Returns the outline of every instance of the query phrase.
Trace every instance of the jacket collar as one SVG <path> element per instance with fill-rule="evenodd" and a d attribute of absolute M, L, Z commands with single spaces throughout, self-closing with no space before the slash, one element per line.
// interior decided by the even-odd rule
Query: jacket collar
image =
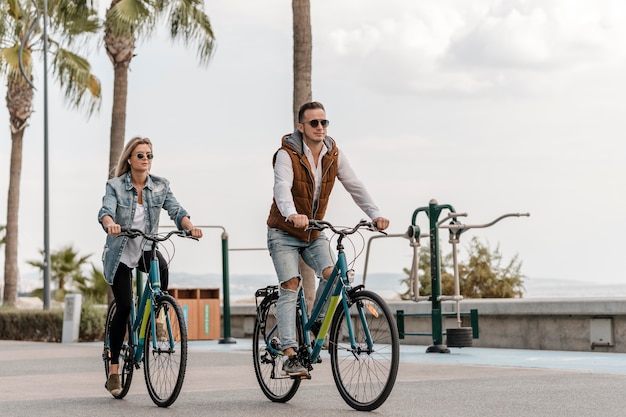
<path fill-rule="evenodd" d="M 125 187 L 127 191 L 130 191 L 133 187 L 130 170 L 125 175 Z M 154 185 L 154 183 L 150 174 L 147 176 L 146 187 L 153 191 Z"/>
<path fill-rule="evenodd" d="M 299 154 L 304 154 L 304 145 L 302 135 L 300 131 L 296 129 L 291 135 L 287 135 L 283 138 L 283 142 L 296 150 Z M 335 144 L 334 140 L 330 136 L 326 135 L 324 139 L 324 143 L 326 146 L 329 152 L 334 148 Z"/>

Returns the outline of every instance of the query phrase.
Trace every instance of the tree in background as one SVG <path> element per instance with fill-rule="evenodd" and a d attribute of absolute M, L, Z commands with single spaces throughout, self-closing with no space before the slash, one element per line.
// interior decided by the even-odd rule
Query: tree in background
<path fill-rule="evenodd" d="M 294 131 L 297 127 L 299 109 L 302 104 L 312 101 L 312 84 L 311 79 L 312 69 L 312 31 L 310 17 L 310 0 L 292 0 L 293 52 L 293 103 L 292 103 L 294 122 Z M 315 271 L 306 264 L 300 256 L 299 261 L 300 273 L 308 311 L 312 311 L 312 306 L 315 298 L 316 286 L 316 280 Z"/>
<path fill-rule="evenodd" d="M 92 264 L 91 275 L 86 277 L 84 276 L 75 276 L 73 279 L 79 292 L 89 301 L 93 304 L 107 304 L 107 294 L 109 286 L 105 279 L 102 271 L 98 269 Z"/>
<path fill-rule="evenodd" d="M 89 0 L 48 0 L 48 14 L 49 29 L 47 42 L 49 49 L 42 48 L 44 41 L 42 31 L 39 25 L 41 4 L 28 0 L 3 1 L 0 5 L 0 74 L 7 79 L 6 102 L 10 117 L 9 122 L 12 144 L 11 148 L 5 243 L 4 288 L 4 305 L 16 306 L 19 273 L 18 268 L 18 222 L 23 136 L 33 110 L 32 106 L 34 94 L 31 85 L 35 51 L 43 57 L 42 51 L 46 50 L 52 58 L 52 70 L 63 91 L 65 98 L 71 107 L 82 108 L 89 116 L 98 108 L 100 101 L 100 82 L 91 72 L 91 66 L 87 60 L 66 47 L 72 47 L 86 37 L 97 32 L 99 28 L 97 13 Z M 20 57 L 24 74 L 20 70 Z"/>
<path fill-rule="evenodd" d="M 122 151 L 125 140 L 125 128 L 128 87 L 128 72 L 131 61 L 135 55 L 135 40 L 140 37 L 149 38 L 155 32 L 159 18 L 167 16 L 170 36 L 174 41 L 181 41 L 186 45 L 193 44 L 201 64 L 207 64 L 214 50 L 214 36 L 208 16 L 204 13 L 204 2 L 200 0 L 182 0 L 178 1 L 162 0 L 157 1 L 141 0 L 112 0 L 111 5 L 106 13 L 104 42 L 106 51 L 114 67 L 114 85 L 110 136 L 109 179 L 114 175 L 114 170 Z"/>
<path fill-rule="evenodd" d="M 469 258 L 467 262 L 459 262 L 459 271 L 460 293 L 465 298 L 522 298 L 524 292 L 523 281 L 524 277 L 521 273 L 521 262 L 516 254 L 504 267 L 502 263 L 503 259 L 498 246 L 492 252 L 488 244 L 481 243 L 477 237 L 473 237 L 468 248 Z M 419 258 L 418 262 L 420 290 L 420 296 L 432 295 L 430 265 L 430 252 L 428 248 L 420 248 L 418 254 Z M 452 253 L 442 257 L 440 269 L 441 279 L 441 295 L 454 295 L 455 289 L 454 282 Z M 412 281 L 409 270 L 405 268 L 404 272 L 409 276 L 400 281 L 410 289 L 400 295 L 401 299 L 411 299 Z"/>
<path fill-rule="evenodd" d="M 67 293 L 66 284 L 86 282 L 85 278 L 82 271 L 82 266 L 86 264 L 88 259 L 92 255 L 79 256 L 78 252 L 74 250 L 72 246 L 65 246 L 59 250 L 50 254 L 50 280 L 59 283 L 53 297 L 56 301 L 62 301 Z M 44 267 L 43 260 L 30 260 L 26 263 L 39 269 L 43 272 Z M 41 288 L 32 292 L 37 296 L 44 291 Z M 43 250 L 41 250 L 42 257 L 43 259 Z"/>
<path fill-rule="evenodd" d="M 292 0 L 293 28 L 293 101 L 294 129 L 298 125 L 298 112 L 301 105 L 312 100 L 312 32 L 310 16 L 310 0 Z"/>

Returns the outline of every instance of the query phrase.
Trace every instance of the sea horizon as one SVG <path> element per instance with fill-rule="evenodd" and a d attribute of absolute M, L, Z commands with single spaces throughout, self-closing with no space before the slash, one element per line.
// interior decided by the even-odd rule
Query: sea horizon
<path fill-rule="evenodd" d="M 626 297 L 626 284 L 617 284 L 613 283 L 601 284 L 591 282 L 551 278 L 525 278 L 523 282 L 524 290 L 523 298 L 601 298 Z M 276 276 L 269 274 L 230 274 L 228 278 L 230 301 L 233 303 L 253 300 L 255 291 L 266 286 L 277 284 Z M 406 287 L 400 282 L 407 276 L 402 273 L 372 273 L 367 275 L 365 284 L 368 289 L 378 293 L 386 299 L 399 299 L 400 294 L 406 292 Z M 220 290 L 220 300 L 223 296 L 223 275 L 215 273 L 194 274 L 170 271 L 170 288 L 216 288 Z M 33 289 L 42 287 L 42 278 L 36 274 L 28 274 L 22 277 L 19 290 L 20 296 L 27 296 Z M 363 277 L 358 275 L 355 279 L 355 285 L 363 283 Z"/>

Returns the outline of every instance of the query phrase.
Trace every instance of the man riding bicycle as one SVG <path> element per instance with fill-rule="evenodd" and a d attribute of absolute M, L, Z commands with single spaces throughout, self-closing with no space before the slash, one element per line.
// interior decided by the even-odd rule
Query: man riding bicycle
<path fill-rule="evenodd" d="M 334 255 L 328 249 L 328 238 L 318 231 L 306 230 L 310 219 L 323 220 L 328 204 L 330 195 L 336 178 L 340 181 L 356 203 L 376 224 L 379 231 L 388 228 L 389 220 L 383 217 L 366 188 L 353 171 L 344 153 L 338 149 L 334 140 L 327 133 L 328 122 L 324 107 L 320 102 L 308 102 L 299 108 L 297 131 L 283 137 L 281 148 L 273 155 L 274 175 L 273 200 L 268 219 L 268 247 L 280 284 L 280 295 L 277 305 L 277 323 L 283 352 L 288 358 L 282 369 L 290 376 L 302 376 L 307 374 L 308 370 L 299 363 L 294 350 L 298 344 L 296 340 L 296 315 L 297 295 L 301 282 L 298 260 L 299 256 L 313 269 L 320 280 L 316 295 L 317 302 L 335 265 Z"/>

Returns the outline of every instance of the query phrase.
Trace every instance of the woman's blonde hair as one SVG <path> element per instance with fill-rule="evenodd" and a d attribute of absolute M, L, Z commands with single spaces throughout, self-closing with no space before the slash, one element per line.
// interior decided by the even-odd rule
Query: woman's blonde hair
<path fill-rule="evenodd" d="M 130 171 L 130 165 L 128 161 L 136 147 L 141 144 L 148 144 L 152 152 L 152 144 L 149 138 L 145 138 L 137 136 L 131 139 L 125 146 L 118 162 L 115 173 L 115 177 L 118 177 Z"/>

